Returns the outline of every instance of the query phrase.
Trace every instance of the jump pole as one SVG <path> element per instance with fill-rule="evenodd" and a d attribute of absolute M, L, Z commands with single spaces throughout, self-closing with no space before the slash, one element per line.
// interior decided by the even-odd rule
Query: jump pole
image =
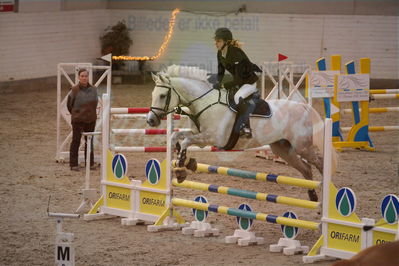
<path fill-rule="evenodd" d="M 127 160 L 123 155 L 119 154 L 113 155 L 109 148 L 109 132 L 110 104 L 110 98 L 108 94 L 103 94 L 104 107 L 103 116 L 103 156 L 101 178 L 101 196 L 88 213 L 84 215 L 84 220 L 91 220 L 102 219 L 114 216 L 122 217 L 121 221 L 122 225 L 134 225 L 140 223 L 153 223 L 157 221 L 165 211 L 170 204 L 171 194 L 170 181 L 171 183 L 170 169 L 165 160 L 163 164 L 168 171 L 164 171 L 157 176 L 157 172 L 150 171 L 151 177 L 144 182 L 130 179 L 127 175 Z M 169 114 L 167 122 L 167 126 L 170 136 L 173 125 L 172 114 Z M 184 221 L 177 213 L 173 213 L 177 218 L 177 224 L 176 228 L 180 229 Z M 171 153 L 167 153 L 167 159 L 171 160 Z M 154 173 L 157 180 L 153 181 Z M 170 143 L 171 138 L 167 139 Z"/>
<path fill-rule="evenodd" d="M 307 221 L 295 219 L 287 218 L 279 216 L 257 212 L 245 211 L 239 209 L 198 202 L 194 201 L 177 198 L 173 198 L 171 203 L 175 206 L 178 206 L 197 209 L 200 210 L 207 211 L 239 217 L 251 219 L 255 220 L 266 221 L 266 222 L 295 227 L 308 229 L 315 230 L 319 229 L 320 224 L 316 222 Z"/>
<path fill-rule="evenodd" d="M 295 178 L 286 176 L 256 172 L 224 167 L 208 165 L 208 164 L 197 163 L 197 167 L 196 172 L 209 173 L 215 173 L 228 176 L 233 176 L 248 179 L 253 179 L 261 181 L 273 182 L 278 184 L 282 184 L 296 186 L 310 189 L 314 189 L 319 187 L 321 183 L 320 181 L 307 180 L 299 178 Z M 177 162 L 176 160 L 172 161 L 172 166 L 176 166 Z"/>
<path fill-rule="evenodd" d="M 172 185 L 176 187 L 192 189 L 197 190 L 207 191 L 220 194 L 230 195 L 245 198 L 258 200 L 287 205 L 311 209 L 316 209 L 320 207 L 320 202 L 317 202 L 288 197 L 252 191 L 239 189 L 223 186 L 221 186 L 192 181 L 185 180 L 184 182 L 178 183 L 176 178 L 172 178 Z"/>
<path fill-rule="evenodd" d="M 182 199 L 174 198 L 172 196 L 171 203 L 168 209 L 154 225 L 148 227 L 148 231 L 156 232 L 160 230 L 169 229 L 167 224 L 165 224 L 165 218 L 168 217 L 171 224 L 174 225 L 173 220 L 172 209 L 174 212 L 174 206 L 178 206 L 191 208 L 204 211 L 210 211 L 244 218 L 260 220 L 284 225 L 304 228 L 316 230 L 319 228 L 319 223 L 299 220 L 267 214 L 245 211 L 238 209 L 204 203 Z M 282 184 L 288 184 L 308 188 L 317 188 L 321 182 L 286 177 L 284 176 L 270 175 L 263 173 L 259 173 L 219 167 L 214 167 L 203 164 L 197 164 L 197 170 L 208 173 L 210 168 L 212 173 L 213 172 L 245 178 L 256 179 L 266 181 L 270 181 Z M 228 190 L 231 188 L 223 187 L 220 190 L 213 187 L 209 189 L 211 185 L 197 182 L 188 182 L 184 181 L 180 186 L 183 187 L 200 190 L 212 190 L 217 193 L 234 195 L 242 197 L 261 199 L 263 197 L 267 197 L 265 193 L 260 194 L 253 192 L 241 190 Z M 176 160 L 166 164 L 174 167 L 176 164 Z M 173 185 L 177 184 L 176 180 L 172 181 Z M 174 195 L 172 191 L 170 195 Z M 318 206 L 318 202 L 314 205 Z M 290 202 L 294 205 L 293 201 Z M 173 186 L 171 188 L 173 192 Z"/>
<path fill-rule="evenodd" d="M 373 99 L 377 99 L 375 100 L 382 99 L 399 99 L 399 94 L 374 94 L 370 97 Z"/>
<path fill-rule="evenodd" d="M 369 128 L 369 132 L 389 131 L 397 131 L 399 130 L 399 126 L 370 126 Z M 343 127 L 340 129 L 344 132 L 349 132 L 351 129 L 351 127 Z"/>
<path fill-rule="evenodd" d="M 153 147 L 139 146 L 116 146 L 110 145 L 110 149 L 115 152 L 143 152 L 147 153 L 156 152 L 166 152 L 167 150 L 167 146 L 157 146 Z M 197 146 L 192 146 L 187 149 L 188 151 L 197 152 L 236 152 L 251 151 L 270 150 L 270 145 L 266 145 L 261 147 L 248 149 L 249 150 L 222 150 L 216 147 L 212 146 L 207 146 L 202 148 Z"/>
<path fill-rule="evenodd" d="M 377 113 L 394 112 L 399 112 L 399 107 L 376 107 L 374 108 L 369 108 L 369 113 Z M 353 113 L 352 109 L 345 109 L 343 110 L 344 114 L 351 114 Z"/>
<path fill-rule="evenodd" d="M 373 94 L 390 94 L 399 93 L 399 89 L 376 89 L 374 90 L 370 90 L 370 93 Z"/>

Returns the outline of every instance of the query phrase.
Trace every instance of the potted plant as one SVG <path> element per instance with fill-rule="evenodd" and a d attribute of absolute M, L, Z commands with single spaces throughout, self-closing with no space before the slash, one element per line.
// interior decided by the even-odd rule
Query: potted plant
<path fill-rule="evenodd" d="M 124 20 L 118 22 L 113 26 L 109 26 L 104 30 L 104 34 L 100 37 L 101 47 L 101 51 L 102 55 L 107 55 L 105 54 L 111 53 L 115 56 L 123 55 L 127 55 L 129 51 L 130 46 L 133 42 L 129 35 L 129 30 Z M 113 65 L 113 70 L 117 70 L 125 64 L 121 61 L 116 61 Z"/>

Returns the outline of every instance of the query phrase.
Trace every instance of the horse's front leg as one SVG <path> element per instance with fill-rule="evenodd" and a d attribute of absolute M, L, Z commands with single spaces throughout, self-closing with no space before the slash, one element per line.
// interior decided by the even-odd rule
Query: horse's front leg
<path fill-rule="evenodd" d="M 183 182 L 186 178 L 187 174 L 186 167 L 188 167 L 188 169 L 193 170 L 193 162 L 189 164 L 189 163 L 186 162 L 187 140 L 185 143 L 184 141 L 188 139 L 190 139 L 194 136 L 192 132 L 188 131 L 188 132 L 183 131 L 181 132 L 175 132 L 172 134 L 171 141 L 171 146 L 176 148 L 177 152 L 177 162 L 174 167 L 173 170 L 179 183 Z M 183 149 L 182 146 L 178 141 L 183 139 L 184 145 Z M 195 161 L 195 165 L 196 167 L 196 163 Z"/>
<path fill-rule="evenodd" d="M 186 132 L 173 132 L 171 138 L 171 147 L 176 149 L 177 153 L 178 157 L 179 156 L 181 149 L 181 145 L 179 144 L 179 140 L 181 140 L 185 138 L 185 133 L 188 133 Z"/>
<path fill-rule="evenodd" d="M 207 136 L 200 134 L 194 134 L 190 135 L 188 134 L 181 143 L 181 151 L 178 157 L 178 160 L 175 168 L 173 168 L 179 183 L 183 182 L 186 179 L 187 175 L 187 169 L 191 170 L 191 171 L 195 172 L 197 168 L 197 161 L 193 158 L 187 158 L 187 151 L 188 147 L 192 145 L 205 146 L 209 141 L 209 136 Z"/>

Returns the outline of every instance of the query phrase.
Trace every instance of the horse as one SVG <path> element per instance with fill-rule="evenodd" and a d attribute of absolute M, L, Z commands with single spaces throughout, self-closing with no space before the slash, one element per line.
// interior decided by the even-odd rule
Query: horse
<path fill-rule="evenodd" d="M 359 266 L 357 265 L 368 266 L 380 265 L 389 266 L 395 266 L 399 265 L 399 241 L 392 242 L 388 242 L 381 244 L 372 246 L 367 248 L 363 250 L 356 255 L 349 259 L 345 260 L 341 260 L 331 265 L 334 266 Z"/>
<path fill-rule="evenodd" d="M 209 145 L 220 147 L 224 147 L 228 140 L 235 121 L 236 114 L 226 105 L 227 93 L 225 89 L 217 90 L 212 88 L 212 84 L 209 83 L 207 71 L 194 67 L 172 65 L 157 74 L 152 74 L 155 85 L 152 95 L 152 103 L 147 118 L 147 123 L 152 127 L 159 126 L 162 118 L 178 109 L 185 107 L 189 109 L 189 117 L 195 122 L 191 124 L 191 132 L 173 132 L 171 143 L 178 148 L 178 165 L 181 169 L 175 173 L 181 183 L 186 177 L 185 168 L 195 170 L 191 160 L 187 160 L 186 150 L 191 145 L 196 145 L 202 147 Z M 269 118 L 251 117 L 250 122 L 252 130 L 252 138 L 240 138 L 233 149 L 249 149 L 269 144 L 272 152 L 286 161 L 288 165 L 298 170 L 305 179 L 313 180 L 311 165 L 315 166 L 319 172 L 323 173 L 323 157 L 324 123 L 319 114 L 308 104 L 295 101 L 288 99 L 267 100 L 273 115 Z M 308 192 L 310 200 L 317 201 L 318 197 L 315 190 L 311 188 Z"/>

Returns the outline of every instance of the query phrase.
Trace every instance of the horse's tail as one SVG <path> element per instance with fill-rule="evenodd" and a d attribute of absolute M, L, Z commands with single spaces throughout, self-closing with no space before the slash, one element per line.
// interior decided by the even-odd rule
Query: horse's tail
<path fill-rule="evenodd" d="M 323 155 L 324 153 L 324 122 L 323 120 L 317 111 L 312 107 L 310 107 L 313 127 L 313 145 L 315 145 L 319 150 Z M 338 156 L 336 151 L 334 147 L 331 148 L 332 154 L 332 166 L 331 164 L 332 173 L 335 173 L 337 166 Z"/>

